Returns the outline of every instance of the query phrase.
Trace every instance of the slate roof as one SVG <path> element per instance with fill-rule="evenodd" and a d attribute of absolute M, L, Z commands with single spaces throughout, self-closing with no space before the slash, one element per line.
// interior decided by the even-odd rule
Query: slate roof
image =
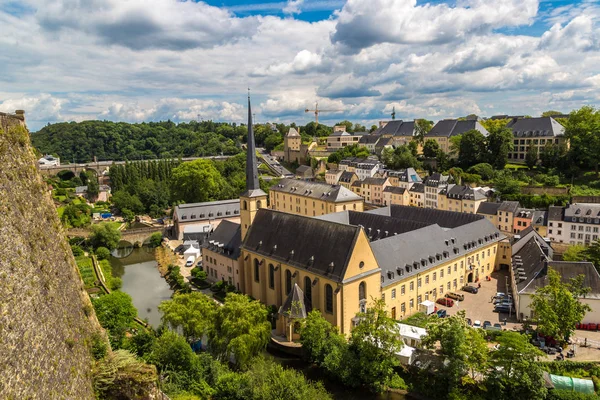
<path fill-rule="evenodd" d="M 468 186 L 460 185 L 448 185 L 446 188 L 442 189 L 441 194 L 445 194 L 448 198 L 464 200 L 482 200 L 487 198 L 483 191 L 474 189 Z"/>
<path fill-rule="evenodd" d="M 225 220 L 220 222 L 216 229 L 214 231 L 204 242 L 201 246 L 201 248 L 206 248 L 223 254 L 229 258 L 236 260 L 239 259 L 241 242 L 241 225 L 227 220 Z"/>
<path fill-rule="evenodd" d="M 346 158 L 340 161 L 339 165 L 346 165 L 354 167 L 358 167 L 359 164 L 366 164 L 366 166 L 371 165 L 373 167 L 381 163 L 376 158 L 374 159 L 368 158 L 364 158 L 350 157 L 351 158 Z"/>
<path fill-rule="evenodd" d="M 376 213 L 389 216 L 396 218 L 431 224 L 437 224 L 444 228 L 453 228 L 481 220 L 487 220 L 481 215 L 441 210 L 416 207 L 395 205 L 379 208 Z M 364 212 L 367 213 L 373 213 L 374 210 Z"/>
<path fill-rule="evenodd" d="M 498 210 L 499 211 L 503 211 L 507 212 L 516 213 L 518 208 L 520 207 L 520 205 L 518 201 L 503 201 L 500 206 Z"/>
<path fill-rule="evenodd" d="M 315 218 L 327 221 L 356 226 L 364 228 L 366 234 L 370 241 L 375 241 L 396 235 L 416 230 L 432 224 L 431 222 L 422 222 L 396 218 L 381 214 L 351 211 L 343 211 L 324 215 Z"/>
<path fill-rule="evenodd" d="M 351 183 L 350 182 L 354 176 L 355 177 L 358 178 L 355 172 L 343 171 L 339 179 L 339 181 L 347 183 Z"/>
<path fill-rule="evenodd" d="M 181 222 L 185 222 L 234 217 L 240 215 L 240 204 L 239 199 L 231 199 L 229 200 L 225 200 L 209 202 L 181 204 L 175 207 L 174 218 L 175 219 Z"/>
<path fill-rule="evenodd" d="M 359 143 L 360 144 L 373 144 L 373 145 L 377 143 L 381 136 L 380 135 L 372 134 L 368 134 L 370 135 L 365 135 L 360 138 Z"/>
<path fill-rule="evenodd" d="M 535 210 L 533 209 L 522 208 L 518 208 L 516 214 L 515 212 L 515 217 L 520 218 L 527 218 L 533 220 Z"/>
<path fill-rule="evenodd" d="M 466 120 L 448 119 L 446 120 L 442 120 L 435 124 L 431 130 L 424 137 L 450 137 L 462 134 L 473 129 L 477 130 L 487 137 L 489 133 L 477 120 Z"/>
<path fill-rule="evenodd" d="M 438 187 L 447 183 L 449 179 L 449 176 L 440 174 L 436 172 L 432 174 L 425 178 L 424 182 L 423 180 L 424 185 L 432 187 Z"/>
<path fill-rule="evenodd" d="M 384 188 L 383 192 L 395 194 L 404 194 L 406 190 L 407 189 L 402 187 L 386 186 L 388 187 Z"/>
<path fill-rule="evenodd" d="M 310 174 L 308 175 L 313 176 L 313 170 L 310 166 L 302 165 L 303 166 L 299 166 L 296 170 L 296 174 L 299 175 L 305 175 Z"/>
<path fill-rule="evenodd" d="M 413 184 L 409 190 L 411 192 L 420 193 L 424 193 L 425 189 L 425 185 L 422 183 L 415 183 L 414 186 Z"/>
<path fill-rule="evenodd" d="M 499 208 L 500 208 L 501 204 L 501 203 L 486 202 L 482 202 L 479 206 L 478 211 L 477 209 L 477 214 L 494 215 L 496 215 Z"/>
<path fill-rule="evenodd" d="M 329 202 L 345 202 L 349 201 L 362 200 L 362 198 L 345 187 L 338 185 L 332 185 L 320 182 L 311 182 L 293 179 L 282 179 L 278 184 L 274 185 L 269 189 L 272 191 L 300 195 Z"/>
<path fill-rule="evenodd" d="M 388 122 L 385 126 L 376 130 L 375 133 L 396 136 L 415 136 L 415 122 L 413 121 L 393 120 Z"/>
<path fill-rule="evenodd" d="M 422 182 L 421 178 L 415 170 L 414 168 L 408 168 L 398 171 L 394 171 L 392 170 L 388 171 L 388 176 L 393 177 L 398 177 L 399 180 L 403 182 L 410 182 L 415 183 Z"/>
<path fill-rule="evenodd" d="M 386 146 L 391 146 L 391 145 L 393 142 L 393 138 L 383 138 L 383 137 L 377 142 L 376 147 L 376 149 L 382 149 Z"/>
<path fill-rule="evenodd" d="M 508 128 L 512 129 L 514 137 L 546 137 L 550 136 L 552 137 L 564 135 L 564 127 L 553 118 L 551 117 L 538 117 L 536 118 L 515 118 L 507 124 Z"/>
<path fill-rule="evenodd" d="M 564 216 L 564 207 L 556 206 L 549 206 L 548 215 L 548 221 L 562 221 Z"/>
<path fill-rule="evenodd" d="M 387 180 L 387 178 L 382 178 L 368 177 L 361 181 L 362 184 L 371 185 L 375 185 L 380 186 L 384 184 Z"/>
<path fill-rule="evenodd" d="M 280 307 L 279 312 L 280 315 L 284 315 L 291 319 L 303 319 L 307 317 L 307 312 L 312 311 L 309 309 L 307 310 L 305 295 L 298 285 L 295 282 L 293 287 L 282 306 Z"/>
<path fill-rule="evenodd" d="M 574 217 L 577 218 L 582 218 L 586 219 L 590 218 L 592 223 L 596 219 L 600 219 L 600 204 L 588 203 L 574 203 L 567 206 L 564 211 L 564 215 L 565 219 Z M 578 222 L 583 222 L 582 220 Z"/>
<path fill-rule="evenodd" d="M 540 210 L 535 210 L 534 213 L 532 223 L 533 226 L 546 226 L 548 221 L 548 211 Z"/>
<path fill-rule="evenodd" d="M 297 137 L 301 136 L 295 128 L 291 127 L 290 128 L 287 134 L 286 133 L 286 137 Z"/>
<path fill-rule="evenodd" d="M 347 225 L 303 216 L 290 214 L 263 208 L 258 211 L 243 243 L 242 247 L 247 250 L 298 268 L 310 271 L 338 282 L 342 280 L 346 271 L 350 256 L 353 250 L 361 228 L 356 226 Z"/>
<path fill-rule="evenodd" d="M 371 247 L 381 269 L 382 285 L 384 287 L 411 276 L 422 273 L 434 267 L 493 243 L 505 238 L 487 219 L 480 219 L 452 229 L 445 229 L 436 224 L 402 234 L 371 242 Z"/>

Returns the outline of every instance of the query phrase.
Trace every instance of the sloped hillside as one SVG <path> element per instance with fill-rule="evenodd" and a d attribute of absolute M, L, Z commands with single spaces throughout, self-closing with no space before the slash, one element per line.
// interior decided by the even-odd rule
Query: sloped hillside
<path fill-rule="evenodd" d="M 90 353 L 91 333 L 98 328 L 94 313 L 77 271 L 72 254 L 64 236 L 48 192 L 37 171 L 27 132 L 22 121 L 10 115 L 0 114 L 0 397 L 4 399 L 93 399 L 91 368 L 93 360 Z"/>

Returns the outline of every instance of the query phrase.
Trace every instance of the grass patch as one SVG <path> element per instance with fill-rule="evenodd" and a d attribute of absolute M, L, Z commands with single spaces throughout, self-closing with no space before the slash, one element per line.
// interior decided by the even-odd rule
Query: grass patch
<path fill-rule="evenodd" d="M 61 218 L 62 218 L 64 211 L 65 207 L 63 206 L 57 208 L 57 213 L 60 219 Z"/>
<path fill-rule="evenodd" d="M 98 279 L 94 271 L 91 258 L 86 256 L 80 256 L 75 258 L 81 276 L 83 281 L 86 288 L 90 288 L 95 286 L 95 284 Z"/>
<path fill-rule="evenodd" d="M 526 165 L 522 164 L 516 164 L 508 163 L 505 165 L 505 169 L 528 169 L 528 167 Z"/>

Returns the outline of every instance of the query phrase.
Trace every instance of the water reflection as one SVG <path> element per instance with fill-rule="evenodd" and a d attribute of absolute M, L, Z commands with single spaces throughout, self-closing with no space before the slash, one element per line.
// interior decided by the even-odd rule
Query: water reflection
<path fill-rule="evenodd" d="M 147 318 L 149 323 L 154 327 L 159 326 L 161 316 L 158 310 L 158 306 L 162 301 L 170 299 L 173 292 L 165 280 L 161 276 L 157 268 L 157 263 L 154 258 L 153 252 L 138 248 L 131 251 L 130 255 L 124 258 L 119 258 L 111 257 L 111 261 L 113 276 L 121 277 L 122 281 L 122 286 L 121 290 L 129 294 L 132 298 L 134 306 L 137 308 L 139 317 L 143 319 Z"/>

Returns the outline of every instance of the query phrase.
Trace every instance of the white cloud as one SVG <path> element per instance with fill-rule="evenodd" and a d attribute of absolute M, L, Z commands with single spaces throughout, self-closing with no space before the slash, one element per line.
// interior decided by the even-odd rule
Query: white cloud
<path fill-rule="evenodd" d="M 581 51 L 600 50 L 600 34 L 596 25 L 591 17 L 587 15 L 579 15 L 564 26 L 559 23 L 554 24 L 551 29 L 542 35 L 540 43 L 540 48 L 546 48 L 555 50 L 566 49 L 570 51 L 575 50 Z"/>
<path fill-rule="evenodd" d="M 271 65 L 266 68 L 256 68 L 253 74 L 259 76 L 277 76 L 289 74 L 300 74 L 305 73 L 322 65 L 322 59 L 321 55 L 312 52 L 308 50 L 302 50 L 296 54 L 292 62 L 288 63 L 282 63 Z"/>
<path fill-rule="evenodd" d="M 6 99 L 0 103 L 0 111 L 13 113 L 16 110 L 26 110 L 26 119 L 36 121 L 61 121 L 62 119 L 61 111 L 64 101 L 46 93 L 42 93 L 35 96 L 26 96 Z"/>
<path fill-rule="evenodd" d="M 304 2 L 304 0 L 288 0 L 286 5 L 283 9 L 284 14 L 298 14 L 301 12 L 301 8 Z"/>

